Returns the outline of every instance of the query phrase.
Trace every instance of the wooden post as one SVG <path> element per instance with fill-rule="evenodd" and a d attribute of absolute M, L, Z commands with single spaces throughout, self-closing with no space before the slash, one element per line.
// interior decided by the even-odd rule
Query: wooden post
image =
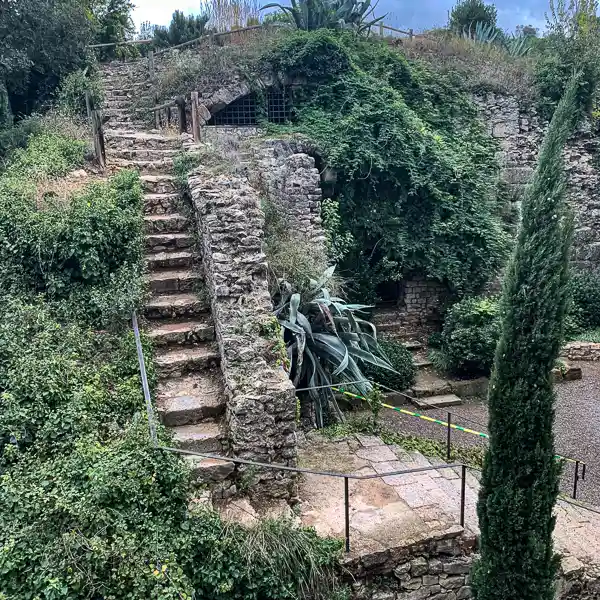
<path fill-rule="evenodd" d="M 106 166 L 106 160 L 105 145 L 101 111 L 97 110 L 93 110 L 91 114 L 92 126 L 95 154 L 96 158 L 101 169 L 104 170 Z"/>
<path fill-rule="evenodd" d="M 414 36 L 413 29 L 411 28 L 409 28 L 409 40 L 412 41 Z"/>
<path fill-rule="evenodd" d="M 380 37 L 384 37 L 385 33 L 384 32 L 384 24 L 382 20 L 379 25 L 379 31 Z"/>
<path fill-rule="evenodd" d="M 157 110 L 154 112 L 155 116 L 155 125 L 157 130 L 161 130 L 160 111 Z M 154 97 L 154 101 L 156 107 L 159 103 L 158 92 L 155 92 Z"/>
<path fill-rule="evenodd" d="M 200 142 L 200 131 L 198 110 L 199 104 L 199 92 L 195 91 L 191 93 L 191 104 L 192 126 L 192 131 L 194 139 L 196 143 Z"/>
<path fill-rule="evenodd" d="M 86 108 L 88 120 L 92 121 L 91 120 L 92 116 L 92 111 L 94 110 L 93 99 L 89 90 L 85 90 L 85 96 Z"/>
<path fill-rule="evenodd" d="M 170 106 L 166 108 L 166 125 L 169 126 L 170 126 L 172 119 L 172 115 L 171 108 Z"/>
<path fill-rule="evenodd" d="M 176 100 L 178 110 L 179 124 L 179 132 L 184 134 L 187 130 L 187 126 L 186 107 L 185 97 L 179 96 Z"/>
<path fill-rule="evenodd" d="M 148 53 L 149 76 L 151 82 L 152 81 L 153 81 L 155 77 L 155 70 L 154 55 L 154 51 L 150 50 Z"/>

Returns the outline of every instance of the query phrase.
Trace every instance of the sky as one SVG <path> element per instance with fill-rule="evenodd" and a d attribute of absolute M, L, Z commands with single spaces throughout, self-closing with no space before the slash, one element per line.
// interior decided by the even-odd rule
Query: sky
<path fill-rule="evenodd" d="M 415 32 L 437 26 L 446 24 L 448 12 L 455 3 L 455 0 L 419 0 L 419 2 L 407 2 L 403 0 L 380 0 L 377 10 L 375 15 L 388 14 L 384 23 L 404 29 L 413 28 Z M 548 0 L 499 0 L 495 2 L 498 12 L 498 25 L 505 30 L 513 31 L 517 25 L 531 25 L 543 29 L 545 22 L 545 13 L 548 8 Z M 153 24 L 166 25 L 170 22 L 172 13 L 177 9 L 187 14 L 195 14 L 199 12 L 200 0 L 134 0 L 136 7 L 134 13 L 134 20 L 138 29 L 141 22 L 149 21 Z M 281 4 L 290 4 L 285 0 L 281 0 Z"/>

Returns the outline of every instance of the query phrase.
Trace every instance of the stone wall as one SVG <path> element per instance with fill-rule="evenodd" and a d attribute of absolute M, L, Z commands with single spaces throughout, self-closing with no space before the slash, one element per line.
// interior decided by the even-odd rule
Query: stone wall
<path fill-rule="evenodd" d="M 576 342 L 571 342 L 565 345 L 561 352 L 561 356 L 574 361 L 600 361 L 600 343 Z"/>
<path fill-rule="evenodd" d="M 290 227 L 313 245 L 320 245 L 325 253 L 326 238 L 322 227 L 321 210 L 322 195 L 320 174 L 315 165 L 315 159 L 305 152 L 305 148 L 299 142 L 279 140 L 265 140 L 253 146 L 254 161 L 255 165 L 249 170 L 249 177 L 252 185 L 261 191 L 284 215 Z"/>
<path fill-rule="evenodd" d="M 257 193 L 240 177 L 213 173 L 204 165 L 189 177 L 189 185 L 200 234 L 206 280 L 210 296 L 227 396 L 226 419 L 231 450 L 236 457 L 262 462 L 295 465 L 297 452 L 296 433 L 296 403 L 294 389 L 282 367 L 282 355 L 278 325 L 272 314 L 272 306 L 268 289 L 266 260 L 261 248 L 263 220 Z M 252 493 L 274 497 L 291 498 L 294 494 L 294 479 L 289 473 L 264 470 L 253 474 Z"/>
<path fill-rule="evenodd" d="M 540 121 L 532 108 L 522 105 L 516 98 L 495 94 L 474 96 L 484 122 L 492 136 L 498 141 L 500 148 L 499 158 L 502 171 L 502 178 L 508 185 L 517 210 L 520 204 L 520 197 L 534 170 L 545 127 Z M 572 260 L 580 268 L 595 270 L 600 269 L 600 175 L 598 167 L 599 162 L 600 142 L 589 130 L 589 123 L 583 123 L 578 131 L 570 140 L 565 150 L 565 166 L 568 177 L 568 198 L 574 210 L 576 227 Z"/>
<path fill-rule="evenodd" d="M 352 600 L 468 600 L 473 597 L 471 585 L 471 569 L 477 557 L 470 542 L 466 546 L 462 537 L 439 539 L 412 547 L 390 550 L 384 563 L 372 560 L 379 555 L 368 555 L 361 559 L 348 559 L 343 566 L 351 582 Z M 600 596 L 600 581 L 596 569 L 588 567 L 572 556 L 566 556 L 562 558 L 556 585 L 556 600 L 598 600 Z"/>

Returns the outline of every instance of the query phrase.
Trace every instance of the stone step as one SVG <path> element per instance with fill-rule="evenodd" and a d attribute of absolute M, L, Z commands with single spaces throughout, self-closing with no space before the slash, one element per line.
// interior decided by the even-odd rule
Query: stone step
<path fill-rule="evenodd" d="M 189 248 L 194 245 L 195 240 L 193 236 L 187 233 L 162 233 L 147 235 L 145 239 L 146 247 L 153 252 L 164 252 L 169 250 L 184 249 Z"/>
<path fill-rule="evenodd" d="M 215 346 L 211 344 L 205 343 L 196 347 L 159 350 L 155 360 L 160 379 L 176 377 L 182 377 L 191 373 L 213 368 L 219 365 L 220 361 L 220 356 Z"/>
<path fill-rule="evenodd" d="M 210 458 L 205 458 L 190 456 L 186 456 L 185 459 L 189 465 L 193 476 L 196 481 L 202 483 L 217 483 L 225 480 L 235 471 L 235 466 L 233 462 L 225 460 L 221 460 Z"/>
<path fill-rule="evenodd" d="M 197 424 L 180 426 L 172 428 L 173 433 L 176 446 L 182 449 L 213 454 L 217 454 L 223 451 L 223 441 L 225 437 L 219 423 L 215 422 L 203 422 Z"/>
<path fill-rule="evenodd" d="M 129 89 L 115 88 L 105 88 L 105 92 L 107 101 L 117 99 L 132 99 L 134 96 L 133 90 Z"/>
<path fill-rule="evenodd" d="M 163 234 L 169 233 L 171 234 L 185 231 L 189 224 L 188 219 L 184 216 L 178 213 L 169 213 L 171 214 L 153 215 L 148 215 L 144 217 L 146 233 L 150 235 Z"/>
<path fill-rule="evenodd" d="M 144 195 L 144 213 L 148 215 L 162 215 L 176 213 L 180 207 L 182 201 L 179 193 L 152 193 Z"/>
<path fill-rule="evenodd" d="M 214 326 L 211 320 L 208 318 L 204 320 L 171 320 L 157 323 L 150 328 L 147 333 L 156 346 L 162 347 L 169 346 L 181 346 L 197 344 L 201 342 L 213 341 L 215 337 L 215 333 Z"/>
<path fill-rule="evenodd" d="M 157 407 L 162 423 L 166 426 L 171 427 L 195 424 L 207 419 L 214 419 L 224 415 L 226 404 L 224 388 L 220 372 L 216 370 L 191 375 L 178 379 L 170 379 L 159 383 L 157 390 Z"/>
<path fill-rule="evenodd" d="M 161 174 L 163 175 L 142 175 L 141 178 L 142 187 L 145 192 L 153 194 L 173 194 L 178 192 L 176 180 L 175 176 Z"/>
<path fill-rule="evenodd" d="M 166 158 L 159 160 L 133 160 L 117 158 L 110 158 L 109 163 L 110 166 L 116 166 L 120 168 L 133 169 L 149 175 L 154 174 L 168 174 L 172 172 L 173 168 L 173 160 L 170 158 Z"/>
<path fill-rule="evenodd" d="M 108 112 L 121 109 L 131 110 L 133 105 L 132 97 L 122 96 L 111 96 L 106 99 L 104 111 L 106 115 L 107 111 Z"/>
<path fill-rule="evenodd" d="M 181 149 L 181 140 L 179 137 L 167 136 L 156 133 L 138 132 L 113 130 L 115 131 L 107 132 L 106 137 L 109 148 L 122 149 L 132 149 L 136 148 L 153 149 Z"/>
<path fill-rule="evenodd" d="M 146 255 L 145 259 L 150 271 L 184 269 L 191 267 L 194 261 L 194 253 L 188 250 L 183 250 L 179 251 L 162 251 Z"/>
<path fill-rule="evenodd" d="M 150 288 L 152 292 L 158 294 L 184 292 L 190 292 L 200 285 L 202 281 L 200 274 L 196 272 L 187 270 L 166 270 L 162 271 L 155 271 L 150 274 L 148 278 Z"/>
<path fill-rule="evenodd" d="M 417 341 L 408 341 L 404 343 L 404 344 L 407 349 L 411 351 L 418 351 L 422 350 L 424 346 L 421 342 Z"/>
<path fill-rule="evenodd" d="M 420 409 L 431 409 L 462 405 L 463 403 L 461 399 L 454 394 L 446 394 L 442 395 L 436 395 L 427 397 L 415 398 L 410 401 Z"/>
<path fill-rule="evenodd" d="M 432 362 L 428 360 L 416 360 L 415 362 L 414 360 L 415 367 L 418 369 L 426 369 L 430 367 L 432 367 Z"/>
<path fill-rule="evenodd" d="M 147 302 L 144 310 L 146 318 L 150 319 L 187 318 L 193 318 L 203 314 L 210 310 L 210 305 L 208 301 L 204 296 L 200 297 L 195 294 L 175 294 L 171 295 L 156 295 Z"/>
<path fill-rule="evenodd" d="M 116 158 L 128 160 L 161 160 L 174 157 L 181 151 L 174 149 L 166 149 L 156 148 L 152 149 L 140 148 L 126 148 L 122 149 L 117 149 L 111 150 L 110 155 Z"/>

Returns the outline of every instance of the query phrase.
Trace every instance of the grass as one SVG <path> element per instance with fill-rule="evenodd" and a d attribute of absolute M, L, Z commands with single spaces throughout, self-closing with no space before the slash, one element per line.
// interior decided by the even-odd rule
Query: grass
<path fill-rule="evenodd" d="M 428 38 L 415 37 L 412 41 L 403 38 L 398 48 L 408 59 L 421 59 L 437 72 L 455 72 L 472 92 L 492 92 L 515 96 L 529 102 L 535 100 L 534 59 L 530 57 L 513 57 L 502 49 L 492 45 L 479 43 L 453 35 L 446 31 L 428 32 Z"/>
<path fill-rule="evenodd" d="M 383 442 L 389 445 L 396 445 L 408 452 L 419 452 L 425 456 L 446 459 L 446 444 L 438 440 L 399 433 L 383 426 L 375 421 L 370 417 L 357 417 L 340 424 L 331 425 L 321 431 L 322 435 L 329 439 L 333 439 L 359 433 L 364 433 L 379 436 Z M 451 444 L 450 460 L 454 462 L 460 462 L 480 470 L 483 466 L 483 461 L 486 450 L 480 446 L 471 447 Z"/>
<path fill-rule="evenodd" d="M 588 330 L 577 334 L 573 337 L 572 341 L 577 341 L 595 343 L 600 343 L 600 327 L 595 329 Z"/>

